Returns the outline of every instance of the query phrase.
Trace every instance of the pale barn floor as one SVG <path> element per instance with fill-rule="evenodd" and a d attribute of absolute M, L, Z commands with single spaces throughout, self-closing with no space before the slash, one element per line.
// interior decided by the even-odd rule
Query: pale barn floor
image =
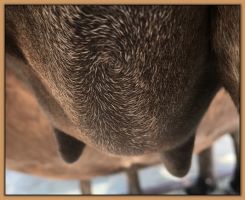
<path fill-rule="evenodd" d="M 48 179 L 42 178 L 8 170 L 6 170 L 6 181 L 5 186 L 7 195 L 26 195 L 30 194 L 35 195 L 54 195 L 56 194 L 73 195 L 81 194 L 79 187 L 79 180 L 73 180 L 65 181 Z M 194 155 L 191 169 L 188 174 L 188 175 L 181 179 L 171 176 L 162 165 L 147 168 L 139 171 L 140 183 L 144 193 L 149 194 L 172 194 L 185 195 L 183 188 L 193 182 L 197 176 L 198 168 L 197 163 L 197 159 Z M 225 194 L 234 168 L 235 159 L 232 141 L 229 135 L 225 135 L 216 142 L 214 148 L 214 171 L 215 175 L 218 179 L 218 189 L 211 194 Z M 104 177 L 98 177 L 92 180 L 92 190 L 93 194 L 128 194 L 127 181 L 127 176 L 123 173 L 113 175 Z"/>

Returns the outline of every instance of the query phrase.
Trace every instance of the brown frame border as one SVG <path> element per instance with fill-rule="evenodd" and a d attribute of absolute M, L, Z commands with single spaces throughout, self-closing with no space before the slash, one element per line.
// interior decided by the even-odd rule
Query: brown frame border
<path fill-rule="evenodd" d="M 1 126 L 0 142 L 2 148 L 0 148 L 0 175 L 1 179 L 0 184 L 0 199 L 27 199 L 35 199 L 40 200 L 44 198 L 51 199 L 59 199 L 63 200 L 70 198 L 95 199 L 99 198 L 102 199 L 112 198 L 118 200 L 123 198 L 132 199 L 145 199 L 152 198 L 157 199 L 162 198 L 167 199 L 179 199 L 183 198 L 194 199 L 204 198 L 221 199 L 244 199 L 244 185 L 245 173 L 241 170 L 241 195 L 239 196 L 177 196 L 152 195 L 140 196 L 78 196 L 73 196 L 57 195 L 53 196 L 47 195 L 14 196 L 10 195 L 6 196 L 4 195 L 5 191 L 4 157 L 4 153 L 5 137 L 4 138 L 5 130 L 4 126 L 5 118 L 4 97 L 5 93 L 4 74 L 5 73 L 4 66 L 4 5 L 7 4 L 237 4 L 241 5 L 241 37 L 244 33 L 245 16 L 243 13 L 243 4 L 245 4 L 242 0 L 212 0 L 214 1 L 208 0 L 204 1 L 204 0 L 193 1 L 189 0 L 149 0 L 143 0 L 139 1 L 133 0 L 126 0 L 122 1 L 114 0 L 112 1 L 106 0 L 74 0 L 67 2 L 67 0 L 51 0 L 53 1 L 45 0 L 25 0 L 21 1 L 15 0 L 3 0 L 1 2 L 0 11 L 1 15 L 0 20 L 1 29 L 0 34 L 0 43 L 2 48 L 1 54 L 0 83 L 1 98 L 0 99 L 0 109 L 1 113 L 0 118 L 0 128 Z M 243 53 L 244 45 L 244 41 L 242 37 L 241 38 L 241 90 L 241 120 L 240 124 L 241 132 L 241 144 L 245 144 L 243 124 L 244 120 L 242 116 L 243 116 L 244 112 L 244 108 L 242 103 L 244 99 L 244 77 L 244 71 L 242 67 L 244 66 L 244 51 Z M 245 168 L 244 167 L 244 160 L 241 155 L 241 169 Z M 243 154 L 245 150 L 245 146 L 241 146 L 241 154 Z"/>

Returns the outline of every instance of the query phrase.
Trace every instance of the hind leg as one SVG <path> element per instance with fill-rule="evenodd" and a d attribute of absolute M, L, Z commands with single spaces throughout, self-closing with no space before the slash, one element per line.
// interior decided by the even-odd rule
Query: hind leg
<path fill-rule="evenodd" d="M 129 195 L 130 194 L 142 194 L 142 192 L 140 187 L 140 183 L 137 171 L 137 166 L 135 165 L 133 165 L 127 169 L 126 172 L 128 180 Z"/>
<path fill-rule="evenodd" d="M 232 189 L 233 189 L 235 193 L 240 194 L 240 152 L 239 143 L 240 145 L 239 140 L 239 131 L 236 131 L 231 134 L 231 135 L 233 142 L 236 158 L 236 164 L 235 169 L 232 180 L 231 179 L 230 185 Z"/>
<path fill-rule="evenodd" d="M 91 181 L 87 180 L 81 180 L 80 183 L 80 189 L 83 195 L 91 195 Z"/>
<path fill-rule="evenodd" d="M 186 189 L 187 194 L 207 194 L 215 189 L 215 185 L 216 186 L 214 177 L 213 172 L 212 150 L 212 147 L 209 148 L 201 152 L 198 156 L 199 173 L 198 178 L 194 185 L 191 186 L 187 188 Z"/>

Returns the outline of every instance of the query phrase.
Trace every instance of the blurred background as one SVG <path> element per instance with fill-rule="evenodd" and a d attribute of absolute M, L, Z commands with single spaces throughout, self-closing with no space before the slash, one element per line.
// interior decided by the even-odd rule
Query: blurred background
<path fill-rule="evenodd" d="M 5 183 L 5 191 L 7 195 L 25 195 L 29 194 L 38 195 L 46 194 L 51 195 L 61 194 L 68 195 L 77 195 L 81 194 L 79 186 L 79 180 L 63 180 L 47 179 L 42 177 L 34 176 L 9 170 L 6 170 Z M 140 185 L 144 194 L 168 194 L 186 195 L 184 188 L 192 184 L 197 179 L 198 170 L 197 157 L 194 155 L 192 162 L 192 166 L 188 174 L 183 178 L 176 178 L 169 174 L 163 165 L 157 165 L 145 168 L 138 171 L 140 181 Z M 230 135 L 226 134 L 214 143 L 213 150 L 214 176 L 218 181 L 217 188 L 211 193 L 212 195 L 226 194 L 230 193 L 229 185 L 233 172 L 235 164 L 235 156 L 232 141 Z M 128 194 L 127 175 L 122 172 L 113 175 L 94 178 L 92 181 L 92 194 L 99 195 L 110 194 L 108 195 Z"/>

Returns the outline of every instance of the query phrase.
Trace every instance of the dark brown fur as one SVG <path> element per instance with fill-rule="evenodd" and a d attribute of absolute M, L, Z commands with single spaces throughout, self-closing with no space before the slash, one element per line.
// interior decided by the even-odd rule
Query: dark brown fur
<path fill-rule="evenodd" d="M 6 75 L 6 160 L 7 168 L 31 174 L 54 178 L 75 179 L 82 179 L 82 184 L 83 192 L 88 192 L 88 181 L 96 176 L 101 176 L 125 170 L 128 174 L 130 189 L 132 193 L 140 189 L 136 179 L 137 174 L 136 170 L 141 167 L 156 164 L 161 162 L 160 155 L 156 153 L 137 157 L 121 157 L 109 156 L 100 152 L 93 148 L 86 146 L 82 155 L 78 161 L 71 165 L 66 164 L 59 156 L 51 124 L 47 118 L 42 112 L 42 110 L 36 99 L 28 88 L 26 88 L 22 81 L 18 79 L 14 73 L 7 68 Z M 239 127 L 239 117 L 229 95 L 223 89 L 218 92 L 207 111 L 197 129 L 194 153 L 199 153 L 210 146 L 217 139 L 227 132 L 237 132 Z M 131 168 L 132 164 L 135 167 Z"/>
<path fill-rule="evenodd" d="M 6 35 L 7 65 L 14 62 L 15 70 L 25 75 L 24 79 L 31 88 L 51 121 L 54 127 L 89 145 L 110 153 L 122 155 L 137 155 L 159 151 L 163 152 L 163 158 L 172 173 L 179 176 L 184 175 L 188 169 L 193 146 L 195 129 L 211 100 L 221 84 L 227 87 L 237 105 L 239 79 L 227 79 L 227 72 L 222 73 L 220 63 L 220 49 L 227 48 L 233 52 L 233 43 L 239 47 L 239 40 L 235 39 L 227 33 L 225 45 L 217 39 L 220 34 L 228 31 L 222 24 L 232 22 L 239 27 L 239 21 L 234 20 L 234 15 L 224 15 L 231 19 L 226 20 L 220 8 L 221 15 L 217 15 L 216 6 L 207 6 L 6 6 Z M 232 61 L 226 67 L 227 71 L 239 68 L 239 57 L 236 53 L 222 59 Z M 225 12 L 239 11 L 239 7 L 225 7 Z M 218 24 L 221 19 L 223 23 L 219 26 L 213 26 L 214 22 Z M 211 16 L 216 16 L 213 22 Z M 186 155 L 182 150 L 184 145 Z M 232 88 L 228 87 L 232 81 Z"/>
<path fill-rule="evenodd" d="M 215 65 L 217 68 L 220 80 L 225 87 L 229 92 L 235 104 L 239 111 L 240 103 L 240 97 L 239 93 L 240 89 L 240 6 L 219 6 L 213 9 L 212 16 L 212 39 L 213 49 L 215 53 Z"/>

